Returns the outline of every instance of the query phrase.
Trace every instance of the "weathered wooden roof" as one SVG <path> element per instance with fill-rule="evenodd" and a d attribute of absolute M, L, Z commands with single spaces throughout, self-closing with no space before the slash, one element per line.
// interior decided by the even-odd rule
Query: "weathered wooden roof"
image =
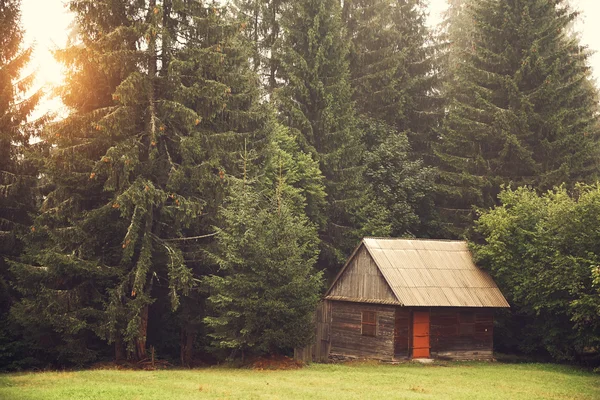
<path fill-rule="evenodd" d="M 354 252 L 349 261 L 354 257 L 361 245 L 365 247 L 401 305 L 405 306 L 476 307 L 509 307 L 508 303 L 490 276 L 475 265 L 466 242 L 458 241 L 411 239 L 365 238 Z M 345 271 L 349 263 L 347 263 L 326 294 L 326 298 Z M 363 300 L 369 303 L 369 298 Z"/>

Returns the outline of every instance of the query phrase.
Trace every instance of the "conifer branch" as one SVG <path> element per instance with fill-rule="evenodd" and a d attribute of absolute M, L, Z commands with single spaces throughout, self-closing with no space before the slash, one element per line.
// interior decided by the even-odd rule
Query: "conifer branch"
<path fill-rule="evenodd" d="M 191 237 L 178 238 L 164 239 L 156 237 L 156 239 L 162 242 L 173 242 L 184 241 L 197 240 L 205 238 L 212 237 L 217 235 L 217 231 L 209 234 Z"/>

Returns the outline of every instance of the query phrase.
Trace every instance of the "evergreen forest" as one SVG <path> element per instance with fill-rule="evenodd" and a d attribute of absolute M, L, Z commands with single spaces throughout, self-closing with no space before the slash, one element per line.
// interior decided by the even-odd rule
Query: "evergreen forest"
<path fill-rule="evenodd" d="M 429 27 L 427 0 L 66 0 L 65 6 L 75 18 L 67 47 L 54 51 L 67 76 L 55 93 L 69 111 L 64 115 L 40 114 L 46 93 L 32 89 L 35 76 L 28 73 L 32 49 L 25 44 L 20 0 L 0 0 L 0 370 L 85 367 L 105 361 L 138 362 L 154 357 L 187 367 L 268 354 L 286 354 L 313 341 L 313 313 L 325 290 L 363 236 L 468 240 L 478 264 L 493 276 L 512 307 L 497 314 L 495 345 L 500 352 L 571 362 L 600 359 L 600 153 L 599 89 L 592 77 L 590 55 L 572 27 L 580 16 L 569 0 L 450 0 L 441 25 Z"/>

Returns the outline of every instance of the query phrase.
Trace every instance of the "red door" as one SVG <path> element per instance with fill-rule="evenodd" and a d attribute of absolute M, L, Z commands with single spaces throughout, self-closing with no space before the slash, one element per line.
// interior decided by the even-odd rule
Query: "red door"
<path fill-rule="evenodd" d="M 430 358 L 430 343 L 429 336 L 430 326 L 429 311 L 413 311 L 413 358 Z"/>

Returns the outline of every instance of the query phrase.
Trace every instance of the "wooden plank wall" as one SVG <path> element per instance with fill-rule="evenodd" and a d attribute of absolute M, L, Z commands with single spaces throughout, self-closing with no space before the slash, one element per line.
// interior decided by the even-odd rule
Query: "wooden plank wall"
<path fill-rule="evenodd" d="M 395 311 L 394 349 L 394 354 L 395 358 L 410 358 L 410 350 L 412 346 L 411 323 L 412 322 L 411 315 L 411 310 L 406 308 L 397 307 Z"/>
<path fill-rule="evenodd" d="M 430 317 L 430 334 L 431 356 L 435 358 L 464 359 L 491 359 L 493 355 L 493 310 L 484 308 L 431 308 Z"/>
<path fill-rule="evenodd" d="M 331 317 L 331 302 L 326 300 L 318 304 L 315 313 L 314 321 L 315 325 L 315 334 L 314 343 L 302 348 L 294 348 L 294 359 L 305 363 L 314 362 L 328 362 L 328 360 L 331 344 L 330 339 Z"/>
<path fill-rule="evenodd" d="M 394 356 L 394 332 L 395 306 L 355 303 L 336 301 L 331 301 L 332 305 L 331 310 L 332 315 L 331 330 L 331 354 L 348 357 L 367 358 L 386 360 L 392 360 Z M 376 337 L 362 336 L 361 325 L 362 311 L 373 311 L 377 313 L 377 333 Z"/>
<path fill-rule="evenodd" d="M 316 331 L 315 344 L 316 348 L 313 357 L 313 361 L 318 362 L 327 362 L 330 350 L 330 336 L 331 322 L 332 302 L 330 301 L 324 300 L 321 304 L 317 311 L 316 318 Z"/>
<path fill-rule="evenodd" d="M 329 294 L 332 296 L 340 296 L 348 298 L 360 299 L 381 300 L 397 301 L 396 297 L 370 255 L 364 246 L 362 246 L 352 260 Z"/>

